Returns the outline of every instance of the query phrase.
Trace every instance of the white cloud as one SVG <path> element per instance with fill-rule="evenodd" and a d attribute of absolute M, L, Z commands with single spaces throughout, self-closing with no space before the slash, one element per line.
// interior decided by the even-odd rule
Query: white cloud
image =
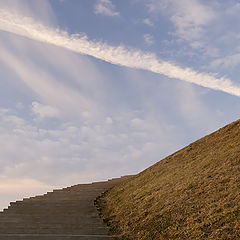
<path fill-rule="evenodd" d="M 6 50 L 4 44 L 3 46 L 0 44 L 1 53 L 0 60 L 6 64 L 10 69 L 18 75 L 19 79 L 23 81 L 43 102 L 49 104 L 54 107 L 58 108 L 60 110 L 64 110 L 66 113 L 73 109 L 77 108 L 82 111 L 91 108 L 89 109 L 95 108 L 95 104 L 92 100 L 85 97 L 78 91 L 67 85 L 58 81 L 48 72 L 39 66 L 30 61 L 17 56 Z"/>
<path fill-rule="evenodd" d="M 188 68 L 183 68 L 169 62 L 163 61 L 155 56 L 155 54 L 150 53 L 146 53 L 121 46 L 116 47 L 100 42 L 90 41 L 86 36 L 74 35 L 69 35 L 68 33 L 58 30 L 54 30 L 32 20 L 32 19 L 14 15 L 4 9 L 0 9 L 0 29 L 6 31 L 21 35 L 32 39 L 62 47 L 83 54 L 89 55 L 113 64 L 134 68 L 142 69 L 157 73 L 162 74 L 168 77 L 182 80 L 213 89 L 223 91 L 233 95 L 240 96 L 240 87 L 232 82 L 228 79 L 223 77 L 219 78 L 216 75 L 207 73 L 200 73 Z M 205 20 L 199 20 L 200 25 Z"/>
<path fill-rule="evenodd" d="M 35 18 L 40 20 L 46 24 L 53 26 L 57 21 L 53 10 L 52 9 L 51 4 L 49 0 L 34 1 L 22 0 L 16 0 L 10 1 L 0 0 L 0 8 L 12 9 L 10 10 L 17 15 L 20 11 L 23 15 Z"/>
<path fill-rule="evenodd" d="M 155 41 L 154 42 L 154 37 L 150 34 L 144 34 L 144 39 L 145 43 L 149 46 L 153 45 Z"/>
<path fill-rule="evenodd" d="M 59 117 L 59 113 L 60 114 L 58 109 L 54 107 L 48 105 L 44 105 L 37 102 L 32 102 L 32 109 L 33 113 L 37 115 L 37 117 L 41 119 L 48 118 L 54 118 Z"/>
<path fill-rule="evenodd" d="M 135 118 L 131 120 L 131 123 L 133 127 L 137 127 L 141 129 L 143 129 L 144 125 L 145 127 L 145 122 L 141 119 L 139 118 Z"/>
<path fill-rule="evenodd" d="M 112 124 L 113 122 L 113 121 L 111 117 L 107 117 L 105 120 L 105 123 L 108 124 Z"/>
<path fill-rule="evenodd" d="M 0 162 L 1 166 L 0 173 L 2 177 L 6 176 L 6 180 L 0 187 L 2 194 L 10 194 L 7 189 L 8 184 L 10 189 L 14 189 L 18 187 L 17 179 L 23 179 L 20 183 L 26 182 L 26 188 L 18 190 L 23 193 L 28 188 L 28 195 L 32 193 L 34 186 L 39 190 L 44 189 L 49 186 L 56 186 L 70 185 L 82 182 L 89 182 L 110 177 L 118 176 L 125 173 L 136 172 L 141 170 L 149 164 L 149 161 L 156 161 L 161 156 L 175 146 L 174 139 L 157 147 L 153 144 L 167 138 L 171 138 L 171 131 L 166 124 L 160 123 L 153 118 L 149 117 L 140 119 L 126 108 L 124 112 L 112 112 L 113 116 L 102 116 L 102 118 L 94 119 L 83 124 L 76 125 L 71 122 L 63 122 L 55 124 L 54 129 L 40 128 L 35 121 L 26 121 L 10 111 L 1 110 L 0 127 L 0 143 L 1 147 L 0 156 Z M 149 157 L 152 160 L 146 161 Z M 83 122 L 80 118 L 79 122 Z"/>
<path fill-rule="evenodd" d="M 236 3 L 231 6 L 227 8 L 226 7 L 225 13 L 232 16 L 237 16 L 238 18 L 240 9 L 240 3 L 238 2 Z"/>
<path fill-rule="evenodd" d="M 176 28 L 176 33 L 181 39 L 189 41 L 193 41 L 198 39 L 202 37 L 204 31 L 204 27 L 215 18 L 215 13 L 210 7 L 203 4 L 197 0 L 153 0 L 148 4 L 149 12 L 159 12 L 170 15 L 170 18 Z"/>
<path fill-rule="evenodd" d="M 203 33 L 202 33 L 204 30 L 204 26 L 208 24 L 214 18 L 214 14 L 210 8 L 201 4 L 200 3 L 199 1 L 195 0 L 184 0 L 180 1 L 175 1 L 175 3 L 178 2 L 177 6 L 177 10 L 174 16 L 171 18 L 173 22 L 177 28 L 177 32 L 179 36 L 186 40 L 199 39 Z"/>
<path fill-rule="evenodd" d="M 115 7 L 111 1 L 112 0 L 98 0 L 95 6 L 94 7 L 95 13 L 98 14 L 109 16 L 118 16 L 120 15 L 118 11 L 117 13 L 115 10 Z"/>
<path fill-rule="evenodd" d="M 240 61 L 240 53 L 238 53 L 228 56 L 226 56 L 222 58 L 218 58 L 212 61 L 210 66 L 214 69 L 219 68 L 217 67 L 222 67 L 226 69 L 232 69 L 237 66 L 239 65 Z"/>
<path fill-rule="evenodd" d="M 143 23 L 149 26 L 153 27 L 154 25 L 152 21 L 148 18 L 144 18 L 142 21 Z"/>
<path fill-rule="evenodd" d="M 16 108 L 20 110 L 24 109 L 25 106 L 24 105 L 22 102 L 17 102 L 16 107 Z"/>

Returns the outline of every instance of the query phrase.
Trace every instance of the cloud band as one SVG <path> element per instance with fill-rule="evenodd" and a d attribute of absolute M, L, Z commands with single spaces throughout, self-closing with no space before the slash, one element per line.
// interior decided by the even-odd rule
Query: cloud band
<path fill-rule="evenodd" d="M 6 31 L 32 39 L 68 49 L 75 52 L 94 57 L 113 64 L 132 68 L 141 69 L 164 75 L 168 77 L 185 81 L 215 90 L 219 90 L 236 96 L 240 96 L 240 87 L 229 79 L 223 77 L 219 78 L 215 75 L 210 73 L 201 73 L 188 68 L 183 68 L 169 62 L 160 60 L 154 53 L 147 53 L 137 50 L 128 48 L 124 46 L 112 46 L 102 42 L 90 41 L 85 34 L 80 35 L 76 34 L 70 35 L 66 32 L 57 29 L 53 29 L 36 22 L 32 19 L 18 15 L 15 15 L 4 9 L 0 9 L 0 30 Z"/>

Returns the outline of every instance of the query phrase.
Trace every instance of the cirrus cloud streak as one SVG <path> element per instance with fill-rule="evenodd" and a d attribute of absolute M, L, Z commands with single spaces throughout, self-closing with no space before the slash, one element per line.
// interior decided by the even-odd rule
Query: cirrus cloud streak
<path fill-rule="evenodd" d="M 0 29 L 9 32 L 35 40 L 61 47 L 68 49 L 72 51 L 91 56 L 113 64 L 133 68 L 146 70 L 172 78 L 182 80 L 215 90 L 219 90 L 236 96 L 240 96 L 240 87 L 229 79 L 224 77 L 217 77 L 217 75 L 212 73 L 201 73 L 189 68 L 184 68 L 170 62 L 164 61 L 160 59 L 153 53 L 147 53 L 123 46 L 112 46 L 106 43 L 93 41 L 89 40 L 85 34 L 80 35 L 75 33 L 71 35 L 58 29 L 54 29 L 37 22 L 30 18 L 11 14 L 7 9 L 0 9 Z"/>

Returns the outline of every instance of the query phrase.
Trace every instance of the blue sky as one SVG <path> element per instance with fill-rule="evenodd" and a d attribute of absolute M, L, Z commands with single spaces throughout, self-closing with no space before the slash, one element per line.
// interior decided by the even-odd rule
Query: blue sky
<path fill-rule="evenodd" d="M 169 0 L 128 0 L 124 1 L 96 0 L 43 0 L 39 1 L 15 0 L 8 1 L 0 0 L 0 70 L 1 74 L 0 89 L 0 166 L 0 208 L 6 207 L 9 201 L 41 193 L 51 189 L 80 183 L 96 181 L 118 176 L 137 173 L 193 141 L 239 118 L 240 96 L 239 66 L 240 60 L 240 29 L 239 1 Z"/>

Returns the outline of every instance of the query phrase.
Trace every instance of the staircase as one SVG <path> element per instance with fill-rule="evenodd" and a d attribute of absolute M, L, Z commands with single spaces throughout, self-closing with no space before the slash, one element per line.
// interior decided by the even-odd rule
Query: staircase
<path fill-rule="evenodd" d="M 127 179 L 128 175 L 120 178 L 109 180 L 105 182 L 98 182 L 90 184 L 81 184 L 53 191 L 40 196 L 33 197 L 10 203 L 10 206 L 2 212 L 0 212 L 0 240 L 97 240 L 114 239 L 108 235 L 108 229 L 100 219 L 93 201 L 102 193 L 116 185 Z"/>

